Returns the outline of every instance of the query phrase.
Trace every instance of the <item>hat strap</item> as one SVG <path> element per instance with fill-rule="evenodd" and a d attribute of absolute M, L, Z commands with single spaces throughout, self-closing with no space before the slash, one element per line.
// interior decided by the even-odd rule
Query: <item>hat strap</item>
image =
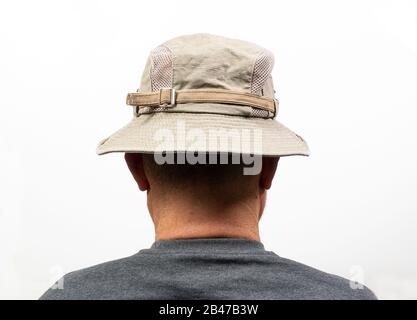
<path fill-rule="evenodd" d="M 275 99 L 244 92 L 216 89 L 192 89 L 176 90 L 172 88 L 162 88 L 158 91 L 154 92 L 144 92 L 128 93 L 126 101 L 127 105 L 134 106 L 139 108 L 152 107 L 172 107 L 177 104 L 194 103 L 212 103 L 227 104 L 247 106 L 264 110 L 271 112 L 275 115 L 278 108 L 278 101 Z"/>

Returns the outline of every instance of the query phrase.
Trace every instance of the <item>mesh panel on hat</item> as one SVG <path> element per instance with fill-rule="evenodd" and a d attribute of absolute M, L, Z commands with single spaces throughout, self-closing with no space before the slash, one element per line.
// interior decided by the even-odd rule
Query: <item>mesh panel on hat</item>
<path fill-rule="evenodd" d="M 152 91 L 157 91 L 162 88 L 171 88 L 173 83 L 173 66 L 172 53 L 167 47 L 163 46 L 159 46 L 151 52 L 152 65 L 150 74 L 151 80 L 151 87 Z"/>
<path fill-rule="evenodd" d="M 257 108 L 252 108 L 251 117 L 267 118 L 270 117 L 270 113 L 266 110 L 261 109 Z"/>
<path fill-rule="evenodd" d="M 272 53 L 268 51 L 264 51 L 261 55 L 259 55 L 255 62 L 253 70 L 252 80 L 251 87 L 251 93 L 261 95 L 262 89 L 264 86 L 266 81 L 270 75 L 272 71 L 274 62 L 274 57 Z"/>

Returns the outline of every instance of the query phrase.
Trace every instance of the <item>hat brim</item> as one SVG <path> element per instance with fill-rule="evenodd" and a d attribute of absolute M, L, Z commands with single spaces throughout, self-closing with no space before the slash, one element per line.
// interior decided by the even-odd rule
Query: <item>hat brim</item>
<path fill-rule="evenodd" d="M 153 153 L 158 151 L 175 152 L 187 152 L 187 151 L 216 153 L 220 152 L 250 154 L 257 154 L 265 156 L 285 156 L 298 155 L 309 156 L 309 149 L 307 143 L 298 135 L 274 119 L 268 119 L 217 114 L 203 114 L 168 112 L 155 112 L 134 117 L 132 121 L 106 139 L 102 140 L 96 150 L 99 155 L 115 152 L 138 153 Z M 227 143 L 219 140 L 219 136 L 229 135 Z"/>

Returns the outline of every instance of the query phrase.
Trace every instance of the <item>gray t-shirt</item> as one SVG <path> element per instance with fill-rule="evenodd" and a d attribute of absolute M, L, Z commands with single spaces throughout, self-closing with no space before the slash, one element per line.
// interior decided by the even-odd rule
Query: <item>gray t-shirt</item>
<path fill-rule="evenodd" d="M 323 272 L 291 260 L 280 257 L 274 253 L 266 250 L 261 242 L 252 240 L 228 238 L 211 238 L 209 239 L 163 240 L 153 242 L 151 248 L 142 250 L 130 257 L 108 262 L 67 274 L 58 282 L 57 289 L 50 288 L 40 299 L 221 299 L 377 299 L 367 287 L 352 289 L 349 281 L 340 277 Z"/>

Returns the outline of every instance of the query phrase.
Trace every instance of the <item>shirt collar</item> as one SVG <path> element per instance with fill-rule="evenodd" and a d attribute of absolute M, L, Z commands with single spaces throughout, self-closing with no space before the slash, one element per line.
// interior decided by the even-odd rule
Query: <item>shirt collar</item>
<path fill-rule="evenodd" d="M 156 240 L 152 245 L 149 250 L 154 251 L 172 251 L 187 252 L 191 251 L 206 252 L 242 252 L 265 251 L 263 244 L 259 241 L 240 238 L 200 238 L 196 239 L 189 239 L 167 240 Z"/>

